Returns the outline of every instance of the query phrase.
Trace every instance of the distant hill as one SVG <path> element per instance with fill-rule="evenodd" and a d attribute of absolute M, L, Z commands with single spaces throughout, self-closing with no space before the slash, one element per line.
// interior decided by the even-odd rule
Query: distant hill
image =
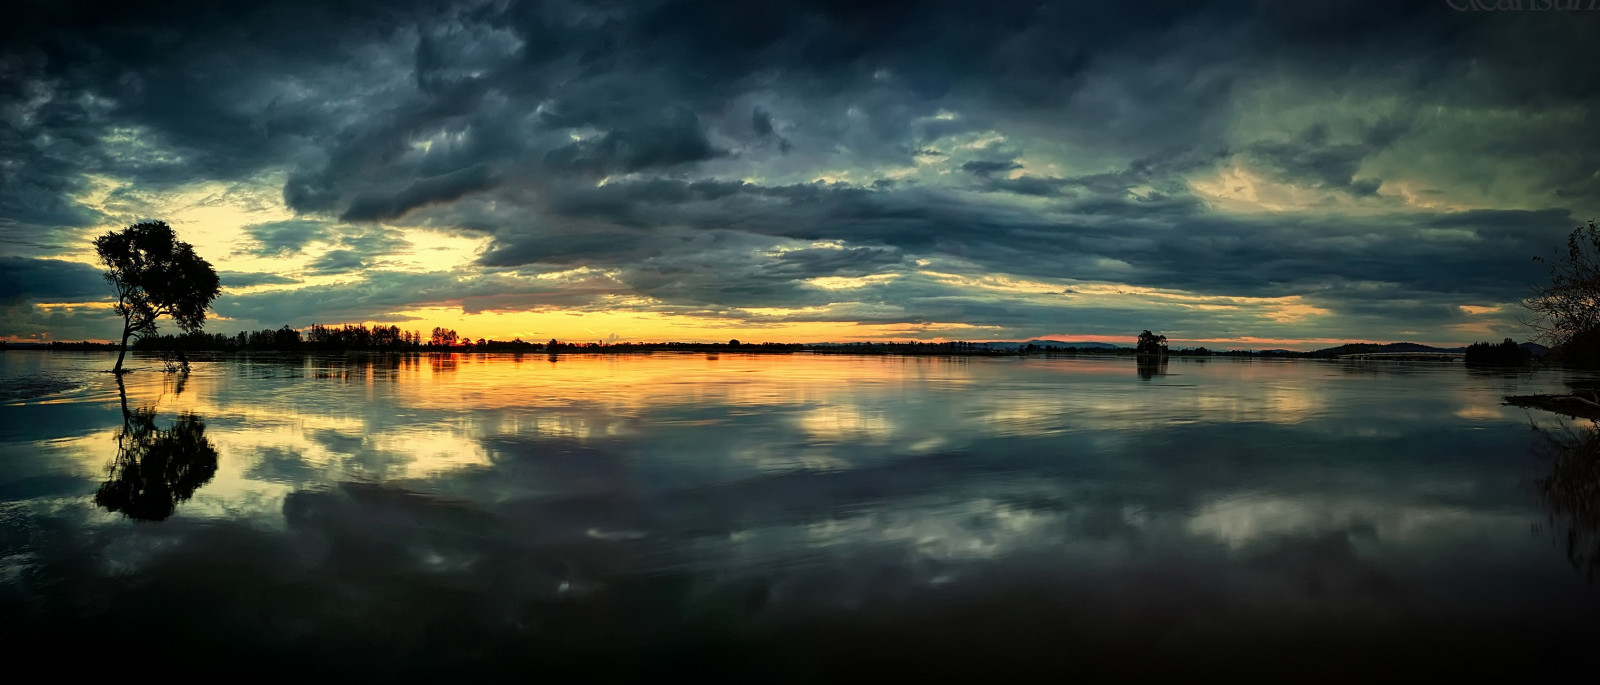
<path fill-rule="evenodd" d="M 1547 355 L 1549 350 L 1546 346 L 1532 342 L 1524 342 L 1519 344 L 1520 348 L 1527 351 L 1532 356 L 1536 358 L 1541 358 Z"/>
<path fill-rule="evenodd" d="M 1314 351 L 1309 354 L 1316 356 L 1327 356 L 1331 357 L 1350 354 L 1391 353 L 1411 353 L 1415 352 L 1438 353 L 1465 353 L 1466 347 L 1440 348 L 1421 344 L 1406 342 L 1381 344 L 1367 343 L 1352 343 Z"/>

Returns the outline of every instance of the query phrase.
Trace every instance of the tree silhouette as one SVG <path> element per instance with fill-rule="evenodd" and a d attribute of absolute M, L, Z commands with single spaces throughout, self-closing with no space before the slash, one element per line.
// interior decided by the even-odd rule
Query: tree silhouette
<path fill-rule="evenodd" d="M 436 327 L 431 331 L 430 341 L 430 345 L 437 347 L 443 347 L 454 346 L 459 339 L 458 333 L 452 329 L 447 329 L 440 327 Z"/>
<path fill-rule="evenodd" d="M 171 316 L 185 332 L 202 329 L 209 305 L 220 292 L 220 283 L 216 272 L 208 262 L 195 254 L 192 245 L 177 240 L 174 231 L 163 221 L 136 223 L 121 231 L 110 231 L 95 240 L 94 244 L 101 263 L 108 269 L 102 275 L 116 290 L 118 298 L 114 310 L 125 319 L 120 349 L 113 373 L 121 374 L 130 336 L 145 336 L 156 332 L 156 319 L 163 315 Z"/>
<path fill-rule="evenodd" d="M 1167 352 L 1167 338 L 1163 335 L 1157 335 L 1148 330 L 1144 330 L 1137 338 L 1136 353 L 1141 356 L 1164 356 Z"/>
<path fill-rule="evenodd" d="M 1534 315 L 1526 323 L 1535 329 L 1543 340 L 1557 353 L 1565 364 L 1585 367 L 1600 366 L 1600 227 L 1591 221 L 1587 225 L 1575 228 L 1568 237 L 1566 254 L 1549 260 L 1537 256 L 1533 259 L 1549 267 L 1550 283 L 1532 287 L 1533 295 L 1522 303 Z"/>
<path fill-rule="evenodd" d="M 132 519 L 148 521 L 163 521 L 175 512 L 177 504 L 189 500 L 198 488 L 211 480 L 217 469 L 218 455 L 212 443 L 205 435 L 205 423 L 192 413 L 182 415 L 170 428 L 163 430 L 156 427 L 154 406 L 129 412 L 124 388 L 119 377 L 124 425 L 118 437 L 118 452 L 110 467 L 110 478 L 101 485 L 95 496 L 95 503 L 109 511 L 120 512 Z"/>
<path fill-rule="evenodd" d="M 1469 366 L 1525 366 L 1531 362 L 1531 354 L 1510 338 L 1506 338 L 1503 342 L 1497 345 L 1485 342 L 1474 343 L 1466 348 L 1464 358 L 1464 363 Z"/>

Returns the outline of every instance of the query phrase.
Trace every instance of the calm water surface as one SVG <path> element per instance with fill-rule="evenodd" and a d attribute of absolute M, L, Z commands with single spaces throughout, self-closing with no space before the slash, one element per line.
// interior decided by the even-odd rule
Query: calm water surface
<path fill-rule="evenodd" d="M 1130 359 L 971 359 L 781 355 L 262 357 L 202 361 L 183 379 L 142 358 L 120 391 L 107 354 L 0 352 L 0 640 L 17 654 L 121 672 L 167 674 L 204 666 L 230 677 L 349 675 L 377 681 L 508 675 L 523 680 L 645 679 L 686 672 L 726 680 L 824 681 L 871 672 L 951 677 L 1038 674 L 1133 679 L 1227 675 L 1257 680 L 1387 679 L 1467 674 L 1517 680 L 1589 681 L 1600 672 L 1600 593 L 1591 582 L 1600 474 L 1589 427 L 1499 403 L 1502 395 L 1562 391 L 1571 379 L 1557 372 L 1477 373 L 1455 365 L 1210 359 L 1139 370 Z"/>

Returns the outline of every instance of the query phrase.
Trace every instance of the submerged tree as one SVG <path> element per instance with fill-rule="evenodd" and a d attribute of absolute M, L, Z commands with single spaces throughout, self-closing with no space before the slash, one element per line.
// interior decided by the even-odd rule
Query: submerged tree
<path fill-rule="evenodd" d="M 1566 254 L 1549 259 L 1534 257 L 1549 268 L 1550 283 L 1532 287 L 1533 295 L 1523 302 L 1533 315 L 1526 323 L 1533 327 L 1565 364 L 1585 367 L 1600 366 L 1600 227 L 1591 221 L 1587 225 L 1575 228 L 1568 237 Z"/>
<path fill-rule="evenodd" d="M 124 318 L 120 350 L 112 373 L 121 374 L 130 336 L 148 336 L 156 332 L 156 319 L 163 315 L 171 316 L 186 333 L 203 328 L 207 308 L 220 291 L 220 283 L 216 272 L 208 262 L 195 254 L 191 244 L 177 240 L 173 230 L 164 221 L 139 222 L 121 231 L 111 231 L 94 240 L 97 255 L 108 270 L 102 275 L 117 291 L 116 312 Z"/>

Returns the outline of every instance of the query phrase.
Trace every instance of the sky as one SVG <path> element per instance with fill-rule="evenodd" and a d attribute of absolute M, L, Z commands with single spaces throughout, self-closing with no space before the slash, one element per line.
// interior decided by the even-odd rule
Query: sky
<path fill-rule="evenodd" d="M 1520 302 L 1570 230 L 1600 214 L 1600 4 L 1590 0 L 1377 2 L 409 2 L 405 0 L 121 3 L 21 0 L 0 34 L 0 337 L 11 340 L 109 339 L 121 332 L 90 241 L 141 220 L 164 219 L 220 272 L 223 285 L 206 329 L 215 332 L 347 323 L 453 328 L 470 337 L 618 341 L 1076 340 L 1129 343 L 1147 328 L 1182 346 L 1314 349 L 1348 341 L 1466 342 L 1531 337 Z"/>

